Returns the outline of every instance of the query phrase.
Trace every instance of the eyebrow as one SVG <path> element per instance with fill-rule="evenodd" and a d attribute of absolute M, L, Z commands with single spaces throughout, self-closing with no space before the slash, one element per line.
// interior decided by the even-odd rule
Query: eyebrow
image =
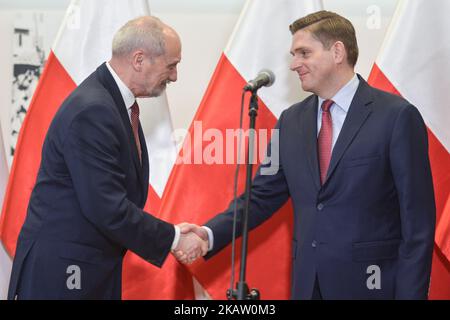
<path fill-rule="evenodd" d="M 168 65 L 169 67 L 176 66 L 180 61 L 181 60 L 177 60 Z"/>
<path fill-rule="evenodd" d="M 302 47 L 299 47 L 293 50 L 294 51 L 290 50 L 291 55 L 293 55 L 297 52 L 305 50 L 310 50 L 306 47 L 300 46 Z"/>

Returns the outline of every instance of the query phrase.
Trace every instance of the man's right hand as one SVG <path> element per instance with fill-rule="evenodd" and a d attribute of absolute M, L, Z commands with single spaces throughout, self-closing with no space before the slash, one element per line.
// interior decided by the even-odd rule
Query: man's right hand
<path fill-rule="evenodd" d="M 185 222 L 183 223 L 178 224 L 178 226 L 180 229 L 181 234 L 183 234 L 191 232 L 195 233 L 198 236 L 203 240 L 205 241 L 209 241 L 207 231 L 203 228 L 202 227 L 195 224 Z"/>
<path fill-rule="evenodd" d="M 200 227 L 193 224 L 183 223 L 178 225 L 181 231 L 180 238 L 178 245 L 173 251 L 173 253 L 177 260 L 184 264 L 191 264 L 198 258 L 207 254 L 209 244 L 207 231 Z"/>

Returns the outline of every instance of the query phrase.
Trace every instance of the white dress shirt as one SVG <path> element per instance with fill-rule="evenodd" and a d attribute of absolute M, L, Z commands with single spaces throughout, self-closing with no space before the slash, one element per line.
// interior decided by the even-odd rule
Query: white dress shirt
<path fill-rule="evenodd" d="M 343 87 L 337 92 L 331 100 L 334 102 L 330 108 L 332 123 L 333 134 L 332 139 L 332 150 L 334 147 L 336 142 L 342 128 L 343 124 L 345 120 L 350 106 L 359 85 L 359 80 L 356 73 L 351 80 Z M 322 118 L 322 112 L 321 105 L 325 99 L 318 97 L 318 105 L 317 128 L 317 135 L 318 137 L 321 128 Z"/>

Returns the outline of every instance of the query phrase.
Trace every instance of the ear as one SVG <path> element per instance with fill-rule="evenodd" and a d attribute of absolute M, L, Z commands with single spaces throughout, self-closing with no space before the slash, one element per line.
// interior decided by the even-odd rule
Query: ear
<path fill-rule="evenodd" d="M 132 64 L 134 69 L 139 72 L 142 70 L 144 59 L 144 53 L 142 50 L 138 50 L 134 52 L 132 56 Z"/>
<path fill-rule="evenodd" d="M 332 47 L 333 51 L 334 57 L 336 64 L 340 64 L 346 61 L 347 55 L 346 49 L 344 44 L 340 41 L 336 41 Z"/>

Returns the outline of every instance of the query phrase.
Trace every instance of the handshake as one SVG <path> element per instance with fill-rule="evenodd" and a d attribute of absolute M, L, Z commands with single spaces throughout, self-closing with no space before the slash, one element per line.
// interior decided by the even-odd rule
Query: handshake
<path fill-rule="evenodd" d="M 196 259 L 207 254 L 209 246 L 208 232 L 203 228 L 197 225 L 193 224 L 186 223 L 182 223 L 177 226 L 180 228 L 180 238 L 177 246 L 172 252 L 172 253 L 178 261 L 184 264 L 192 264 Z"/>

